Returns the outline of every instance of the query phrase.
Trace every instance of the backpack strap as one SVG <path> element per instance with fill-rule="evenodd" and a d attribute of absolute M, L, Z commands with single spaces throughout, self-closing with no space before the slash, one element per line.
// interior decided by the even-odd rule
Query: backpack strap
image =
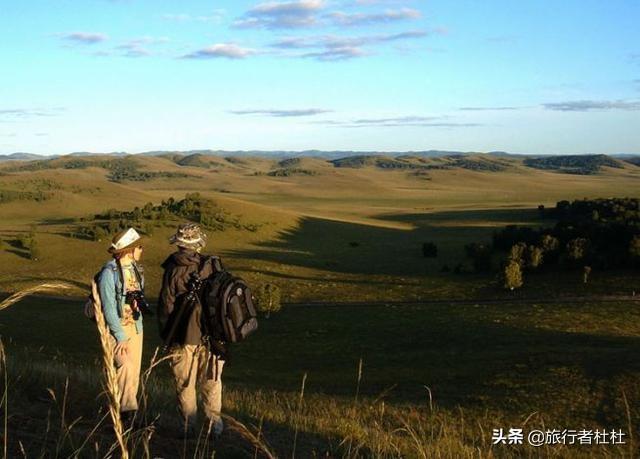
<path fill-rule="evenodd" d="M 211 263 L 212 271 L 211 275 L 224 271 L 224 269 L 221 262 L 220 257 L 214 256 L 200 255 L 200 260 L 198 270 L 198 275 L 201 280 L 209 276 L 204 276 L 203 274 L 205 270 L 207 263 Z"/>

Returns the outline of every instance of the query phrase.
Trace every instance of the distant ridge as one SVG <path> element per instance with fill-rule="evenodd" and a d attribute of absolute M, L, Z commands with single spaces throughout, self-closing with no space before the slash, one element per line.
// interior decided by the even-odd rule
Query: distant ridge
<path fill-rule="evenodd" d="M 22 152 L 11 153 L 13 154 L 4 155 L 0 155 L 0 161 L 21 160 L 34 160 L 46 158 L 50 158 L 53 156 L 43 156 L 35 154 Z"/>
<path fill-rule="evenodd" d="M 332 151 L 314 150 L 291 151 L 285 150 L 222 150 L 202 149 L 200 150 L 157 150 L 138 153 L 116 152 L 107 152 L 103 153 L 95 152 L 78 151 L 67 154 L 41 155 L 24 152 L 18 152 L 0 156 L 0 162 L 15 160 L 25 161 L 51 159 L 63 156 L 81 157 L 98 156 L 114 156 L 118 157 L 133 156 L 146 156 L 187 157 L 196 155 L 200 156 L 229 157 L 239 156 L 250 157 L 262 157 L 280 160 L 290 158 L 311 157 L 332 160 L 354 157 L 381 157 L 394 158 L 406 156 L 426 158 L 438 158 L 459 156 L 485 155 L 500 158 L 518 158 L 522 159 L 535 158 L 594 156 L 595 155 L 544 155 L 511 153 L 503 151 L 491 151 L 487 152 L 442 150 L 401 151 L 392 152 L 384 151 L 366 151 L 336 150 Z M 607 157 L 626 160 L 640 157 L 640 153 L 619 153 L 610 155 L 596 155 L 603 157 Z"/>
<path fill-rule="evenodd" d="M 177 156 L 194 156 L 192 155 L 226 157 L 233 156 L 266 157 L 274 159 L 281 159 L 301 157 L 313 157 L 331 160 L 355 156 L 379 156 L 394 157 L 403 156 L 426 157 L 438 157 L 485 154 L 502 157 L 523 157 L 527 155 L 515 154 L 499 151 L 483 153 L 474 151 L 470 152 L 443 150 L 403 151 L 363 151 L 341 150 L 326 151 L 322 150 L 304 150 L 300 151 L 278 150 L 222 150 L 202 149 L 200 150 L 157 150 L 138 153 L 116 152 L 95 152 L 79 151 L 61 155 L 42 155 L 20 152 L 7 155 L 0 155 L 0 161 L 15 160 L 48 159 L 63 156 L 72 156 L 76 157 L 105 155 L 110 156 Z"/>

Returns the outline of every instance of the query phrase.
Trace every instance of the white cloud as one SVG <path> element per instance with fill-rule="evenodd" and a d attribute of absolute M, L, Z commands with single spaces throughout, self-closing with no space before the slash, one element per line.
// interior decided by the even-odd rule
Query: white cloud
<path fill-rule="evenodd" d="M 234 22 L 234 27 L 245 28 L 284 29 L 307 27 L 318 24 L 318 19 L 317 14 L 327 6 L 323 0 L 298 0 L 296 1 L 281 2 L 276 1 L 261 3 L 247 11 L 242 17 Z"/>
<path fill-rule="evenodd" d="M 253 115 L 253 114 L 270 116 L 275 117 L 295 117 L 312 116 L 320 114 L 332 112 L 332 110 L 319 109 L 315 108 L 310 108 L 308 109 L 261 109 L 239 110 L 232 110 L 229 112 L 238 115 Z"/>
<path fill-rule="evenodd" d="M 328 15 L 335 24 L 342 26 L 360 26 L 384 24 L 407 20 L 415 20 L 422 17 L 421 11 L 409 8 L 402 8 L 394 10 L 387 10 L 381 13 L 356 13 L 334 12 Z"/>
<path fill-rule="evenodd" d="M 73 42 L 77 44 L 86 44 L 88 45 L 95 44 L 106 41 L 108 38 L 108 36 L 102 33 L 84 32 L 73 32 L 69 33 L 61 34 L 59 36 L 66 40 Z"/>
<path fill-rule="evenodd" d="M 624 110 L 631 111 L 640 110 L 640 101 L 610 100 L 602 100 L 598 101 L 590 100 L 580 100 L 578 101 L 568 101 L 553 103 L 547 103 L 543 104 L 543 107 L 549 110 L 562 111 L 574 111 L 583 112 L 595 110 Z"/>
<path fill-rule="evenodd" d="M 186 55 L 182 58 L 193 59 L 206 59 L 217 58 L 242 59 L 257 54 L 256 50 L 249 48 L 245 48 L 233 43 L 221 43 L 219 44 L 215 44 Z"/>

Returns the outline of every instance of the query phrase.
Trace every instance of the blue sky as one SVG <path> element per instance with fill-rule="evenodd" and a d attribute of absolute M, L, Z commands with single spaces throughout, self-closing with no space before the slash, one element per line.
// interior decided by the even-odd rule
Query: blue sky
<path fill-rule="evenodd" d="M 640 2 L 635 0 L 485 1 L 318 0 L 254 1 L 82 0 L 0 2 L 0 154 L 20 151 L 48 153 L 210 149 L 243 150 L 343 150 L 398 151 L 436 149 L 547 154 L 640 153 Z"/>

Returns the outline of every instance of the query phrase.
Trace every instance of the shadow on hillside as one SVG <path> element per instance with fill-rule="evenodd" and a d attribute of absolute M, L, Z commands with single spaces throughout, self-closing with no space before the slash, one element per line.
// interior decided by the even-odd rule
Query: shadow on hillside
<path fill-rule="evenodd" d="M 454 210 L 429 213 L 397 214 L 388 214 L 377 216 L 380 220 L 410 223 L 422 226 L 436 225 L 441 222 L 459 221 L 472 226 L 484 225 L 492 223 L 499 223 L 505 226 L 510 224 L 529 225 L 543 222 L 537 209 L 531 208 L 496 208 L 490 209 Z"/>
<path fill-rule="evenodd" d="M 18 239 L 10 239 L 5 241 L 9 246 L 9 248 L 5 249 L 8 252 L 18 256 L 25 259 L 30 259 L 29 251 L 23 247 L 22 242 Z"/>
<path fill-rule="evenodd" d="M 62 218 L 52 218 L 42 219 L 38 221 L 38 226 L 46 226 L 67 225 L 72 224 L 77 222 L 77 218 L 66 217 Z"/>
<path fill-rule="evenodd" d="M 257 269 L 237 266 L 238 271 L 241 271 L 249 273 L 254 273 L 262 275 L 267 275 L 271 277 L 286 280 L 296 280 L 316 282 L 334 281 L 337 279 L 327 279 L 326 277 L 316 276 L 317 277 L 295 275 L 291 274 L 284 274 L 273 270 L 265 269 Z M 369 285 L 373 282 L 367 280 L 345 279 L 340 279 L 340 284 L 361 285 Z M 416 282 L 405 282 L 395 279 L 394 279 L 393 284 L 397 286 L 415 286 Z"/>
<path fill-rule="evenodd" d="M 623 386 L 635 411 L 640 395 L 637 379 L 640 375 L 640 337 L 571 332 L 541 328 L 533 321 L 516 320 L 523 312 L 530 311 L 531 305 L 514 305 L 480 307 L 455 305 L 423 306 L 313 307 L 290 307 L 267 320 L 261 318 L 259 332 L 243 343 L 233 347 L 224 375 L 226 385 L 250 390 L 279 391 L 295 394 L 299 392 L 302 375 L 307 374 L 305 392 L 311 398 L 320 393 L 352 400 L 356 389 L 359 359 L 364 362 L 359 395 L 427 406 L 426 386 L 430 389 L 437 405 L 448 408 L 481 406 L 521 413 L 558 411 L 568 405 L 577 410 L 586 409 L 605 420 L 616 419 L 625 412 L 618 396 Z M 0 313 L 2 338 L 13 343 L 9 353 L 21 348 L 35 356 L 62 355 L 65 362 L 76 362 L 82 365 L 94 360 L 98 347 L 94 328 L 79 311 L 81 302 L 64 299 L 30 298 Z M 145 363 L 159 343 L 154 319 L 145 320 Z M 584 307 L 576 307 L 575 320 L 566 314 L 560 326 L 570 326 L 590 316 Z M 618 314 L 625 309 L 611 307 L 611 314 Z"/>
<path fill-rule="evenodd" d="M 91 284 L 82 282 L 72 279 L 56 277 L 40 277 L 28 276 L 24 276 L 16 279 L 18 281 L 25 282 L 49 283 L 54 283 L 59 282 L 66 283 L 85 291 L 89 292 L 91 288 Z"/>
<path fill-rule="evenodd" d="M 254 249 L 226 251 L 227 256 L 278 263 L 351 274 L 410 275 L 424 274 L 427 265 L 438 268 L 445 263 L 452 267 L 455 263 L 464 261 L 464 245 L 473 242 L 489 242 L 493 231 L 508 224 L 536 221 L 537 209 L 494 209 L 490 210 L 456 211 L 416 214 L 382 215 L 381 220 L 412 224 L 414 228 L 407 230 L 307 217 L 301 220 L 297 228 L 282 232 L 277 240 L 262 242 Z M 422 254 L 423 242 L 435 242 L 439 250 L 438 259 L 425 259 Z"/>
<path fill-rule="evenodd" d="M 582 396 L 592 398 L 587 403 L 607 413 L 617 392 L 618 378 L 630 377 L 634 381 L 640 376 L 640 338 L 538 329 L 532 324 L 526 328 L 512 326 L 498 320 L 485 318 L 471 307 L 446 306 L 438 307 L 358 307 L 290 308 L 280 315 L 261 321 L 261 332 L 238 348 L 232 364 L 237 370 L 228 378 L 235 384 L 257 388 L 295 391 L 301 374 L 308 373 L 306 391 L 353 398 L 355 392 L 358 361 L 363 360 L 364 368 L 360 393 L 375 398 L 388 391 L 387 399 L 404 402 L 425 403 L 427 394 L 425 387 L 429 387 L 438 405 L 450 408 L 473 405 L 509 405 L 550 411 L 565 398 Z M 635 394 L 627 393 L 630 400 L 638 400 L 640 392 L 634 388 Z M 617 414 L 622 414 L 625 408 L 617 406 Z M 263 373 L 256 371 L 258 366 L 268 370 Z M 504 306 L 506 316 L 511 306 Z"/>

